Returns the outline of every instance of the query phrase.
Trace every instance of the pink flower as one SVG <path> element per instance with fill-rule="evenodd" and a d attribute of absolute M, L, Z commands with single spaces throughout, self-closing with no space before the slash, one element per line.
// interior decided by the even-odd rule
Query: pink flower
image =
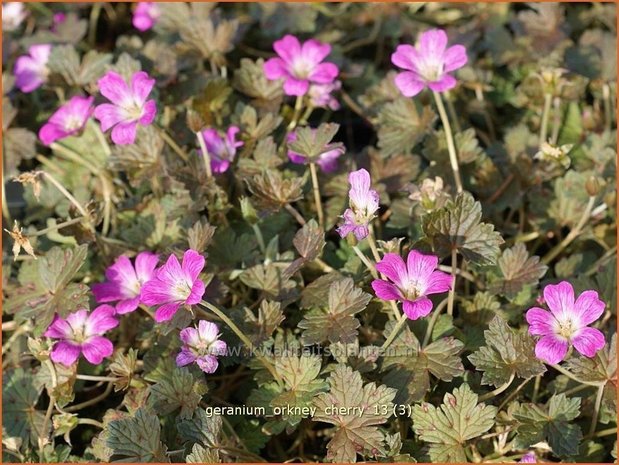
<path fill-rule="evenodd" d="M 98 105 L 95 109 L 94 116 L 101 121 L 101 130 L 106 131 L 114 126 L 111 135 L 112 141 L 116 144 L 123 145 L 132 144 L 135 140 L 138 122 L 142 125 L 148 125 L 152 123 L 157 112 L 155 100 L 146 100 L 155 84 L 155 80 L 149 77 L 147 73 L 142 71 L 135 73 L 131 79 L 131 86 L 129 87 L 123 78 L 117 73 L 109 70 L 98 82 L 100 92 L 113 103 L 106 103 Z"/>
<path fill-rule="evenodd" d="M 339 109 L 340 105 L 336 98 L 332 94 L 332 93 L 341 89 L 341 81 L 338 80 L 328 84 L 311 84 L 308 91 L 311 105 L 318 108 L 328 108 L 335 111 Z"/>
<path fill-rule="evenodd" d="M 88 97 L 74 96 L 51 116 L 46 124 L 42 126 L 39 132 L 39 137 L 43 144 L 47 146 L 51 145 L 55 141 L 75 134 L 81 130 L 90 116 L 92 109 L 93 97 Z"/>
<path fill-rule="evenodd" d="M 14 73 L 16 78 L 15 83 L 16 87 L 26 94 L 34 91 L 47 81 L 49 71 L 47 67 L 47 63 L 52 50 L 52 46 L 48 44 L 31 45 L 27 55 L 20 56 L 16 61 L 14 69 Z"/>
<path fill-rule="evenodd" d="M 160 305 L 155 314 L 155 321 L 161 322 L 170 320 L 182 304 L 192 305 L 199 303 L 205 291 L 205 284 L 197 278 L 205 265 L 205 258 L 193 250 L 189 249 L 184 254 L 181 266 L 176 256 L 171 255 L 163 266 L 156 270 L 154 277 L 143 286 L 141 297 L 142 302 L 148 305 Z"/>
<path fill-rule="evenodd" d="M 274 49 L 279 56 L 266 61 L 264 65 L 265 76 L 270 80 L 284 78 L 284 91 L 287 95 L 302 96 L 308 92 L 310 84 L 329 84 L 333 82 L 339 73 L 339 69 L 335 64 L 328 62 L 322 62 L 331 51 L 331 46 L 312 39 L 301 44 L 295 36 L 287 35 L 274 43 Z"/>
<path fill-rule="evenodd" d="M 391 58 L 393 64 L 405 70 L 397 75 L 395 79 L 395 84 L 404 96 L 411 97 L 416 95 L 427 86 L 434 91 L 441 92 L 455 87 L 456 79 L 448 73 L 464 66 L 467 62 L 466 48 L 461 45 L 455 45 L 447 48 L 447 36 L 444 30 L 434 29 L 422 33 L 416 47 L 407 44 L 398 46 Z"/>
<path fill-rule="evenodd" d="M 539 461 L 538 460 L 534 452 L 528 452 L 523 456 L 519 462 L 520 463 L 536 463 Z"/>
<path fill-rule="evenodd" d="M 563 360 L 570 344 L 584 356 L 591 358 L 605 345 L 605 339 L 603 333 L 595 328 L 589 328 L 588 325 L 594 322 L 604 313 L 605 303 L 598 298 L 598 292 L 591 290 L 584 291 L 575 301 L 574 290 L 569 282 L 563 281 L 556 285 L 548 285 L 543 289 L 544 298 L 550 312 L 538 307 L 533 307 L 526 312 L 526 319 L 529 324 L 529 334 L 537 336 L 542 336 L 536 344 L 535 351 L 537 357 L 549 364 L 556 364 Z"/>
<path fill-rule="evenodd" d="M 60 340 L 54 344 L 50 357 L 53 361 L 70 367 L 78 358 L 81 352 L 90 363 L 97 365 L 101 363 L 104 357 L 109 357 L 113 352 L 113 345 L 110 340 L 101 336 L 107 331 L 118 325 L 118 320 L 114 317 L 115 313 L 114 308 L 108 305 L 101 305 L 89 313 L 87 310 L 79 310 L 69 315 L 66 319 L 56 316 L 44 334 L 47 337 Z"/>
<path fill-rule="evenodd" d="M 2 4 L 2 29 L 5 31 L 15 31 L 20 25 L 27 16 L 28 12 L 22 2 L 8 2 Z"/>
<path fill-rule="evenodd" d="M 329 173 L 335 171 L 337 168 L 337 159 L 346 152 L 343 147 L 339 147 L 332 150 L 329 150 L 319 155 L 316 162 L 323 172 Z M 304 164 L 308 163 L 307 158 L 303 155 L 290 149 L 288 151 L 288 157 L 290 161 L 296 164 Z M 287 137 L 287 142 L 290 143 L 296 141 L 297 137 L 296 131 L 291 133 Z M 315 129 L 311 131 L 315 133 Z"/>
<path fill-rule="evenodd" d="M 57 12 L 59 13 L 54 13 L 52 19 L 52 24 L 50 29 L 52 32 L 56 32 L 58 26 L 62 24 L 66 21 L 67 17 L 66 13 L 61 12 Z"/>
<path fill-rule="evenodd" d="M 154 2 L 139 2 L 134 12 L 132 22 L 134 27 L 142 32 L 151 29 L 160 17 L 161 13 L 160 7 Z"/>
<path fill-rule="evenodd" d="M 235 157 L 237 149 L 245 144 L 241 141 L 237 141 L 236 136 L 241 130 L 236 126 L 229 126 L 225 137 L 220 136 L 217 130 L 210 128 L 202 131 L 202 135 L 211 161 L 211 168 L 214 173 L 222 173 L 226 171 Z M 200 149 L 198 150 L 202 153 Z"/>
<path fill-rule="evenodd" d="M 196 362 L 201 370 L 207 373 L 214 373 L 218 366 L 217 356 L 225 355 L 227 348 L 226 342 L 219 340 L 218 327 L 216 324 L 203 320 L 199 320 L 198 329 L 191 327 L 185 328 L 180 331 L 180 338 L 184 344 L 176 359 L 177 366 L 181 367 Z"/>
<path fill-rule="evenodd" d="M 406 265 L 399 255 L 391 253 L 385 254 L 382 260 L 376 265 L 376 269 L 390 279 L 393 283 L 383 280 L 373 280 L 372 286 L 377 296 L 384 300 L 398 300 L 403 301 L 403 310 L 407 317 L 412 320 L 427 316 L 431 312 L 433 305 L 428 295 L 447 292 L 451 289 L 452 279 L 450 275 L 436 270 L 438 263 L 438 257 L 434 255 L 425 255 L 412 249 L 408 255 Z"/>
<path fill-rule="evenodd" d="M 125 256 L 118 257 L 114 264 L 107 268 L 105 275 L 106 275 L 107 281 L 103 283 L 97 283 L 92 286 L 92 291 L 98 303 L 104 302 L 107 303 L 116 302 L 116 311 L 119 315 L 134 311 L 139 305 L 143 285 L 154 277 L 155 269 L 158 263 L 158 256 L 150 252 L 142 252 L 135 258 L 135 268 L 132 264 L 129 258 Z"/>
<path fill-rule="evenodd" d="M 353 232 L 357 240 L 363 240 L 369 233 L 368 226 L 370 221 L 375 217 L 375 214 L 379 207 L 379 194 L 374 190 L 370 189 L 371 181 L 369 173 L 365 169 L 361 169 L 350 173 L 348 178 L 351 187 L 349 191 L 349 207 L 343 214 L 344 222 L 337 230 L 339 234 L 342 238 L 346 237 L 349 233 Z"/>

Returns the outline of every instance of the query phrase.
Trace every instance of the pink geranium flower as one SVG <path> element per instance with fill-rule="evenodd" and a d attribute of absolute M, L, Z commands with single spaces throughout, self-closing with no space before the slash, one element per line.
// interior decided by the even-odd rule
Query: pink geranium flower
<path fill-rule="evenodd" d="M 287 95 L 302 96 L 306 94 L 311 84 L 330 84 L 335 80 L 339 72 L 338 67 L 332 63 L 323 61 L 331 51 L 331 46 L 312 39 L 301 44 L 295 36 L 287 35 L 274 43 L 274 49 L 279 56 L 266 61 L 264 65 L 265 76 L 270 80 L 284 79 L 284 91 Z"/>
<path fill-rule="evenodd" d="M 113 127 L 111 135 L 113 143 L 121 145 L 132 144 L 135 140 L 138 123 L 142 125 L 148 125 L 152 123 L 157 112 L 155 100 L 146 100 L 154 86 L 155 82 L 145 71 L 136 72 L 132 77 L 130 87 L 119 74 L 113 71 L 108 71 L 98 82 L 100 92 L 113 103 L 106 103 L 98 105 L 95 109 L 94 116 L 101 121 L 101 128 L 104 132 Z"/>
<path fill-rule="evenodd" d="M 155 272 L 155 276 L 142 287 L 141 301 L 148 305 L 160 305 L 155 314 L 155 321 L 161 322 L 170 320 L 183 304 L 191 305 L 199 303 L 205 291 L 205 284 L 197 278 L 205 265 L 205 258 L 194 250 L 189 249 L 184 254 L 181 266 L 176 256 L 171 255 L 165 264 Z"/>
<path fill-rule="evenodd" d="M 319 155 L 316 164 L 320 167 L 322 171 L 327 173 L 335 171 L 337 168 L 337 159 L 346 152 L 343 147 L 338 147 L 334 149 L 329 150 Z M 289 149 L 288 152 L 288 157 L 290 161 L 296 164 L 307 164 L 308 162 L 307 158 L 302 154 Z M 287 141 L 289 144 L 297 140 L 297 136 L 296 131 L 287 135 Z"/>
<path fill-rule="evenodd" d="M 336 98 L 332 94 L 341 89 L 341 81 L 338 80 L 328 84 L 314 84 L 310 85 L 308 92 L 310 103 L 313 107 L 322 108 L 328 108 L 335 111 L 339 109 L 340 105 Z"/>
<path fill-rule="evenodd" d="M 139 305 L 143 285 L 153 277 L 155 269 L 158 263 L 158 256 L 150 252 L 142 252 L 135 258 L 135 268 L 132 264 L 129 258 L 125 256 L 118 257 L 114 264 L 107 268 L 105 275 L 108 281 L 102 283 L 97 283 L 92 286 L 92 291 L 97 301 L 107 303 L 116 302 L 116 310 L 118 314 L 124 314 L 134 311 Z"/>
<path fill-rule="evenodd" d="M 337 230 L 342 239 L 352 232 L 358 240 L 364 239 L 369 233 L 368 225 L 375 216 L 375 214 L 379 207 L 379 197 L 378 192 L 370 188 L 371 182 L 369 173 L 364 168 L 350 173 L 348 178 L 351 187 L 349 191 L 349 208 L 345 211 L 343 216 L 344 222 Z"/>
<path fill-rule="evenodd" d="M 48 146 L 57 140 L 73 135 L 82 130 L 92 111 L 93 97 L 88 97 L 74 96 L 51 116 L 46 124 L 42 126 L 39 132 L 39 137 L 43 144 Z"/>
<path fill-rule="evenodd" d="M 227 344 L 223 341 L 219 339 L 219 330 L 217 325 L 204 320 L 200 320 L 197 329 L 192 327 L 185 328 L 180 331 L 180 338 L 184 344 L 176 359 L 177 366 L 181 367 L 195 362 L 201 370 L 207 373 L 214 373 L 218 366 L 217 356 L 225 355 L 227 348 Z"/>
<path fill-rule="evenodd" d="M 5 31 L 15 31 L 20 25 L 27 16 L 28 12 L 22 2 L 8 2 L 6 3 L 2 3 L 2 29 Z"/>
<path fill-rule="evenodd" d="M 422 32 L 416 47 L 406 44 L 397 47 L 391 58 L 393 64 L 405 70 L 396 76 L 395 83 L 404 96 L 411 97 L 416 95 L 427 86 L 434 91 L 441 92 L 455 87 L 456 79 L 448 73 L 464 66 L 467 62 L 466 48 L 461 45 L 455 45 L 447 48 L 447 36 L 444 30 L 435 29 Z"/>
<path fill-rule="evenodd" d="M 210 128 L 202 131 L 202 135 L 211 161 L 211 170 L 215 173 L 222 173 L 226 171 L 235 157 L 238 148 L 245 144 L 241 141 L 237 141 L 236 136 L 241 130 L 236 126 L 230 126 L 223 138 L 216 129 Z M 198 150 L 202 153 L 201 149 Z"/>
<path fill-rule="evenodd" d="M 160 6 L 153 2 L 139 2 L 134 11 L 132 22 L 135 28 L 143 32 L 152 28 L 159 18 L 161 14 Z"/>
<path fill-rule="evenodd" d="M 535 306 L 526 312 L 526 319 L 529 324 L 529 334 L 541 337 L 535 347 L 536 357 L 550 364 L 556 364 L 564 359 L 570 344 L 583 355 L 592 358 L 605 344 L 605 339 L 603 334 L 599 329 L 587 327 L 603 314 L 606 304 L 598 298 L 598 292 L 591 290 L 585 291 L 575 299 L 574 290 L 569 282 L 563 281 L 556 285 L 548 285 L 543 289 L 544 299 L 551 312 Z"/>
<path fill-rule="evenodd" d="M 449 291 L 452 285 L 452 279 L 450 275 L 436 270 L 438 263 L 438 257 L 434 255 L 426 255 L 412 249 L 408 255 L 406 265 L 400 256 L 392 253 L 385 254 L 382 260 L 376 265 L 376 269 L 393 282 L 382 280 L 373 280 L 372 286 L 377 296 L 384 300 L 397 300 L 403 302 L 403 310 L 407 317 L 412 320 L 427 316 L 433 308 L 432 301 L 426 296 Z"/>
<path fill-rule="evenodd" d="M 38 88 L 47 81 L 49 71 L 47 67 L 47 63 L 52 50 L 52 46 L 48 44 L 31 45 L 28 51 L 28 55 L 20 56 L 16 61 L 14 69 L 15 79 L 15 86 L 23 92 L 28 93 L 32 92 Z"/>
<path fill-rule="evenodd" d="M 534 452 L 529 452 L 522 456 L 522 457 L 519 463 L 537 463 L 538 461 L 536 456 Z"/>
<path fill-rule="evenodd" d="M 109 357 L 113 352 L 113 345 L 111 341 L 103 336 L 105 332 L 117 326 L 119 321 L 114 317 L 115 313 L 114 308 L 108 305 L 101 305 L 89 313 L 87 310 L 79 310 L 69 315 L 66 319 L 56 316 L 44 334 L 47 337 L 60 340 L 54 344 L 50 356 L 53 361 L 70 367 L 78 358 L 81 352 L 91 364 L 100 364 L 105 357 Z"/>

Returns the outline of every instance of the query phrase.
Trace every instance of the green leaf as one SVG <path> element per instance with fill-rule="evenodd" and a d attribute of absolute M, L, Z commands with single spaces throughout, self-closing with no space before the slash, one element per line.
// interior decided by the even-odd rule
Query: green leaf
<path fill-rule="evenodd" d="M 191 453 L 185 457 L 186 463 L 198 463 L 196 464 L 205 463 L 220 463 L 221 459 L 219 456 L 218 451 L 214 449 L 207 449 L 202 446 L 198 444 L 194 444 L 192 448 Z"/>
<path fill-rule="evenodd" d="M 343 148 L 343 143 L 331 143 L 333 138 L 339 130 L 339 125 L 334 123 L 323 123 L 318 128 L 314 129 L 308 126 L 297 128 L 295 132 L 296 136 L 295 141 L 288 144 L 289 149 L 306 157 L 310 161 L 316 161 L 321 154 L 333 150 Z"/>
<path fill-rule="evenodd" d="M 304 315 L 303 319 L 297 326 L 304 330 L 302 337 L 303 343 L 307 345 L 318 344 L 326 340 L 333 342 L 351 343 L 356 339 L 360 322 L 353 316 L 364 310 L 371 299 L 371 295 L 364 292 L 359 288 L 355 287 L 354 282 L 350 277 L 333 282 L 329 287 L 328 302 L 326 307 L 312 309 Z"/>
<path fill-rule="evenodd" d="M 260 305 L 257 318 L 252 311 L 247 308 L 245 310 L 246 314 L 245 323 L 245 332 L 255 346 L 259 346 L 265 341 L 269 339 L 285 318 L 280 302 L 276 302 L 267 300 L 263 300 Z"/>
<path fill-rule="evenodd" d="M 38 432 L 42 426 L 45 412 L 34 410 L 43 388 L 42 384 L 36 386 L 33 374 L 25 371 L 21 367 L 3 374 L 2 405 L 2 413 L 4 436 L 16 438 L 20 438 L 23 444 L 29 441 L 33 446 L 37 446 Z"/>
<path fill-rule="evenodd" d="M 216 450 L 221 448 L 222 417 L 218 415 L 208 416 L 205 409 L 199 409 L 194 412 L 193 418 L 189 419 L 184 419 L 177 422 L 177 428 L 181 439 L 183 443 L 197 444 L 209 450 L 214 449 Z"/>
<path fill-rule="evenodd" d="M 504 250 L 498 260 L 498 267 L 500 271 L 500 276 L 496 281 L 491 284 L 490 288 L 493 293 L 499 293 L 510 298 L 515 297 L 526 285 L 536 286 L 548 269 L 546 265 L 541 264 L 538 256 L 529 256 L 526 247 L 523 243 L 517 243 L 512 248 L 508 248 Z"/>
<path fill-rule="evenodd" d="M 462 376 L 464 369 L 459 355 L 464 346 L 462 342 L 452 337 L 440 338 L 422 349 L 419 341 L 413 332 L 406 325 L 389 347 L 383 356 L 382 370 L 388 372 L 383 379 L 386 384 L 397 389 L 396 402 L 401 403 L 407 403 L 420 401 L 430 389 L 430 374 L 444 381 L 450 381 L 455 377 Z M 384 336 L 388 337 L 396 324 L 389 322 L 386 326 Z"/>
<path fill-rule="evenodd" d="M 552 397 L 545 406 L 531 403 L 521 404 L 516 406 L 513 416 L 518 422 L 515 444 L 516 448 L 527 448 L 538 442 L 546 440 L 554 453 L 559 456 L 565 457 L 577 454 L 582 434 L 580 427 L 572 421 L 579 416 L 581 398 L 567 398 L 564 393 Z"/>
<path fill-rule="evenodd" d="M 400 98 L 386 104 L 381 108 L 377 118 L 378 134 L 378 145 L 384 157 L 401 153 L 409 153 L 414 146 L 425 136 L 434 123 L 436 116 L 429 106 L 422 106 L 412 99 Z"/>
<path fill-rule="evenodd" d="M 169 462 L 164 444 L 160 440 L 161 429 L 158 417 L 145 408 L 140 408 L 131 416 L 111 421 L 105 430 L 107 434 L 106 444 L 112 451 L 112 461 L 119 462 Z"/>
<path fill-rule="evenodd" d="M 525 379 L 543 374 L 546 370 L 545 365 L 536 357 L 534 352 L 535 342 L 527 332 L 513 330 L 502 317 L 497 316 L 490 322 L 489 329 L 484 332 L 486 345 L 468 357 L 478 370 L 483 371 L 482 384 L 490 384 L 498 387 L 508 382 L 512 374 Z"/>
<path fill-rule="evenodd" d="M 283 95 L 282 83 L 277 80 L 267 80 L 264 74 L 264 59 L 260 58 L 255 61 L 243 57 L 240 61 L 240 67 L 235 70 L 233 84 L 236 89 L 254 99 L 254 104 L 259 107 L 274 108 L 274 105 L 280 105 Z"/>
<path fill-rule="evenodd" d="M 338 365 L 329 377 L 330 389 L 328 393 L 320 394 L 314 401 L 314 405 L 317 409 L 316 413 L 312 420 L 332 424 L 337 427 L 332 438 L 327 446 L 326 460 L 334 462 L 356 462 L 358 453 L 364 456 L 382 457 L 386 456 L 385 435 L 377 426 L 386 423 L 392 413 L 393 403 L 396 391 L 385 386 L 378 386 L 374 383 L 363 384 L 361 374 L 344 365 Z M 330 411 L 333 407 L 345 409 L 339 412 Z"/>
<path fill-rule="evenodd" d="M 413 430 L 421 440 L 430 443 L 429 454 L 432 462 L 467 462 L 465 451 L 466 441 L 478 437 L 494 426 L 497 411 L 496 407 L 478 403 L 478 397 L 466 383 L 450 393 L 445 394 L 442 405 L 438 408 L 428 403 L 413 406 Z"/>
<path fill-rule="evenodd" d="M 293 242 L 294 247 L 301 256 L 300 258 L 293 261 L 285 271 L 285 275 L 290 277 L 295 273 L 306 263 L 314 260 L 320 256 L 325 245 L 324 232 L 313 218 L 303 226 L 295 235 Z"/>
<path fill-rule="evenodd" d="M 613 334 L 610 342 L 592 358 L 581 356 L 572 355 L 566 362 L 567 367 L 576 377 L 585 381 L 599 382 L 603 381 L 612 383 L 616 379 L 617 363 L 617 354 L 616 349 L 617 335 Z"/>
<path fill-rule="evenodd" d="M 449 255 L 453 249 L 457 249 L 466 259 L 480 265 L 487 265 L 494 264 L 500 251 L 499 246 L 504 242 L 500 234 L 495 231 L 492 224 L 481 222 L 482 211 L 480 202 L 474 200 L 473 196 L 466 191 L 457 195 L 455 199 L 447 202 L 445 206 L 428 214 L 423 217 L 423 230 L 436 251 L 443 256 Z"/>
<path fill-rule="evenodd" d="M 150 387 L 150 394 L 149 401 L 152 405 L 153 410 L 165 415 L 170 413 L 180 408 L 179 418 L 190 418 L 202 399 L 202 395 L 207 391 L 206 385 L 202 379 L 196 380 L 187 368 L 176 368 L 169 376 Z"/>

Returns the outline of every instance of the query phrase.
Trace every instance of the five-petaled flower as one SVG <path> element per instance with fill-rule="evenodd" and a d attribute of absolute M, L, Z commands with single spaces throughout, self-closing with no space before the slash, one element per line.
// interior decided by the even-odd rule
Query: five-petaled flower
<path fill-rule="evenodd" d="M 225 355 L 227 348 L 226 342 L 219 340 L 219 329 L 217 325 L 213 323 L 200 319 L 197 329 L 192 327 L 185 328 L 180 331 L 180 338 L 184 344 L 176 359 L 177 366 L 184 366 L 195 362 L 201 370 L 207 373 L 212 373 L 216 371 L 218 364 L 217 356 Z"/>
<path fill-rule="evenodd" d="M 426 255 L 412 249 L 408 255 L 406 264 L 400 255 L 392 253 L 385 254 L 381 261 L 376 264 L 376 269 L 388 278 L 393 283 L 383 280 L 374 280 L 371 284 L 377 296 L 384 300 L 397 300 L 403 302 L 403 310 L 407 317 L 412 320 L 427 316 L 433 308 L 432 301 L 426 296 L 449 291 L 452 285 L 452 276 L 436 270 L 438 263 L 438 257 L 434 255 Z"/>
<path fill-rule="evenodd" d="M 312 39 L 301 44 L 295 36 L 287 35 L 275 42 L 273 46 L 278 56 L 267 60 L 264 65 L 265 76 L 270 80 L 284 79 L 284 91 L 287 95 L 302 96 L 306 94 L 311 84 L 332 84 L 340 71 L 335 64 L 323 61 L 331 51 L 331 46 Z"/>
<path fill-rule="evenodd" d="M 337 99 L 333 95 L 333 93 L 341 89 L 341 81 L 337 80 L 332 83 L 326 84 L 314 84 L 310 85 L 308 92 L 309 99 L 311 106 L 321 108 L 328 108 L 335 111 L 339 109 L 340 105 Z"/>
<path fill-rule="evenodd" d="M 75 134 L 81 130 L 92 113 L 92 105 L 94 101 L 94 97 L 88 97 L 74 96 L 68 102 L 63 105 L 49 118 L 47 123 L 40 128 L 39 137 L 43 144 L 48 146 L 57 140 L 62 139 Z"/>
<path fill-rule="evenodd" d="M 570 344 L 584 356 L 591 358 L 605 345 L 605 339 L 603 334 L 599 329 L 587 327 L 603 314 L 605 307 L 605 303 L 599 299 L 597 291 L 586 290 L 575 299 L 574 289 L 569 282 L 563 281 L 556 285 L 547 285 L 543 291 L 544 299 L 551 312 L 535 307 L 528 310 L 526 314 L 530 335 L 541 336 L 535 347 L 535 353 L 538 358 L 550 364 L 556 364 L 564 359 Z"/>
<path fill-rule="evenodd" d="M 104 304 L 89 312 L 85 310 L 79 310 L 68 315 L 66 319 L 56 316 L 44 334 L 47 338 L 60 339 L 54 344 L 50 356 L 54 362 L 70 367 L 78 358 L 81 352 L 88 361 L 95 365 L 99 364 L 113 353 L 113 345 L 111 341 L 103 336 L 105 332 L 117 326 L 119 321 L 115 318 L 115 311 L 113 307 Z"/>
<path fill-rule="evenodd" d="M 155 82 L 145 71 L 136 72 L 132 77 L 130 87 L 120 74 L 109 70 L 106 75 L 99 79 L 98 84 L 101 93 L 112 102 L 98 105 L 95 109 L 94 116 L 101 121 L 101 128 L 104 132 L 113 127 L 111 135 L 112 141 L 116 144 L 122 145 L 131 144 L 135 141 L 138 123 L 145 125 L 151 124 L 157 112 L 155 100 L 146 100 L 154 86 Z"/>
<path fill-rule="evenodd" d="M 461 45 L 455 45 L 447 48 L 448 39 L 444 30 L 434 29 L 422 33 L 416 47 L 406 44 L 399 45 L 391 58 L 393 64 L 405 70 L 397 75 L 395 79 L 395 84 L 404 96 L 411 97 L 416 95 L 427 86 L 433 91 L 442 92 L 455 87 L 456 79 L 448 73 L 464 66 L 467 62 L 466 48 Z"/>
<path fill-rule="evenodd" d="M 49 73 L 47 65 L 52 48 L 50 44 L 39 44 L 30 46 L 28 50 L 28 55 L 24 55 L 17 58 L 14 69 L 15 81 L 15 86 L 23 92 L 28 93 L 32 92 L 38 88 L 47 81 Z"/>
<path fill-rule="evenodd" d="M 145 284 L 142 288 L 141 301 L 148 305 L 160 305 L 155 314 L 155 321 L 160 322 L 171 320 L 182 304 L 192 305 L 197 304 L 201 299 L 205 291 L 205 284 L 197 278 L 205 265 L 205 258 L 194 250 L 189 249 L 184 254 L 181 265 L 175 255 L 171 255 L 163 266 L 156 270 L 154 277 Z"/>
<path fill-rule="evenodd" d="M 222 173 L 226 171 L 234 159 L 238 148 L 245 144 L 241 141 L 237 141 L 236 137 L 240 130 L 237 126 L 230 126 L 223 138 L 216 129 L 209 128 L 202 131 L 202 135 L 210 158 L 211 170 L 215 173 Z M 203 154 L 200 148 L 199 153 Z"/>
<path fill-rule="evenodd" d="M 319 155 L 315 161 L 322 171 L 327 173 L 335 171 L 337 168 L 337 159 L 346 152 L 342 146 L 339 146 L 333 149 L 328 150 Z M 290 161 L 296 164 L 308 164 L 308 158 L 302 154 L 289 149 L 288 152 L 288 157 Z M 297 136 L 296 131 L 290 133 L 287 137 L 287 141 L 289 144 L 297 140 Z M 314 133 L 317 130 L 313 129 Z"/>
<path fill-rule="evenodd" d="M 92 291 L 98 303 L 104 302 L 107 303 L 116 302 L 116 310 L 118 314 L 124 314 L 134 311 L 139 305 L 143 285 L 153 277 L 155 269 L 158 263 L 158 256 L 150 252 L 140 252 L 135 259 L 135 268 L 132 264 L 129 258 L 125 256 L 119 256 L 113 265 L 107 268 L 105 275 L 108 281 L 101 283 L 97 283 L 92 286 Z"/>
<path fill-rule="evenodd" d="M 379 207 L 379 196 L 377 192 L 371 188 L 371 180 L 368 171 L 364 169 L 361 169 L 350 173 L 348 178 L 351 187 L 349 191 L 349 207 L 343 214 L 344 223 L 336 229 L 342 238 L 346 237 L 349 233 L 353 232 L 357 240 L 361 240 L 368 236 L 369 232 L 368 226 L 370 222 L 375 216 L 375 214 Z"/>
<path fill-rule="evenodd" d="M 159 18 L 161 14 L 161 8 L 154 2 L 139 2 L 134 11 L 132 21 L 134 27 L 143 32 L 152 28 Z"/>

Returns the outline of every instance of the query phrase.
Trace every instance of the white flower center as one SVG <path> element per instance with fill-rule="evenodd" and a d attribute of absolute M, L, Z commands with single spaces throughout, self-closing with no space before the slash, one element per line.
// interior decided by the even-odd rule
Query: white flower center
<path fill-rule="evenodd" d="M 65 123 L 65 129 L 68 133 L 69 132 L 75 131 L 81 128 L 82 124 L 82 119 L 78 116 L 73 115 L 73 116 L 68 117 Z"/>
<path fill-rule="evenodd" d="M 139 120 L 143 115 L 144 111 L 144 108 L 136 103 L 133 103 L 124 108 L 126 113 L 127 118 L 133 121 Z"/>
<path fill-rule="evenodd" d="M 310 63 L 309 63 L 301 57 L 294 59 L 292 64 L 291 71 L 297 78 L 302 79 L 306 79 L 310 75 L 312 71 L 312 67 Z"/>
<path fill-rule="evenodd" d="M 554 327 L 555 333 L 559 336 L 569 341 L 574 334 L 579 328 L 579 325 L 572 318 L 566 317 L 561 317 L 556 319 Z"/>
<path fill-rule="evenodd" d="M 184 281 L 178 281 L 175 285 L 173 289 L 173 293 L 177 300 L 184 301 L 188 298 L 191 293 L 191 287 L 188 282 Z"/>

